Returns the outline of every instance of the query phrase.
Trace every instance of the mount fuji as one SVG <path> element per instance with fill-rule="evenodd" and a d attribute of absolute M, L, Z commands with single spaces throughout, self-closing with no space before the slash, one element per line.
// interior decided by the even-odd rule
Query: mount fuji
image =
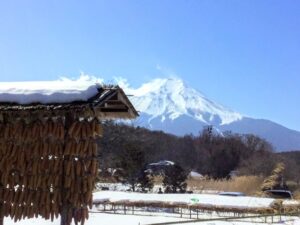
<path fill-rule="evenodd" d="M 231 131 L 235 133 L 246 134 L 251 133 L 259 136 L 267 140 L 274 146 L 277 151 L 300 150 L 300 132 L 289 129 L 281 125 L 271 121 L 263 119 L 256 119 L 248 117 L 227 108 L 209 99 L 200 92 L 188 86 L 180 78 L 166 78 L 162 79 L 155 79 L 147 83 L 142 84 L 138 89 L 131 88 L 127 82 L 121 79 L 116 82 L 124 89 L 127 94 L 131 96 L 130 99 L 135 107 L 140 113 L 140 117 L 133 124 L 145 127 L 154 130 L 161 130 L 165 132 L 181 136 L 187 134 L 198 134 L 202 130 L 204 126 L 212 125 L 218 132 Z"/>

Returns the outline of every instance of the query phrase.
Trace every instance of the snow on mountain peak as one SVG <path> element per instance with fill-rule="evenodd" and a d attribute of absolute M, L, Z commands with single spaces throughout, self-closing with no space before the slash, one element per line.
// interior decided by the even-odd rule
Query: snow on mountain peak
<path fill-rule="evenodd" d="M 138 88 L 134 89 L 129 86 L 126 80 L 118 78 L 117 82 L 128 94 L 132 95 L 131 100 L 138 111 L 150 115 L 150 121 L 155 118 L 160 118 L 163 122 L 166 118 L 173 120 L 183 115 L 194 118 L 207 124 L 220 125 L 227 124 L 242 119 L 242 115 L 236 112 L 230 110 L 210 100 L 196 90 L 187 86 L 181 79 L 173 77 L 171 78 L 158 78 L 143 84 Z"/>

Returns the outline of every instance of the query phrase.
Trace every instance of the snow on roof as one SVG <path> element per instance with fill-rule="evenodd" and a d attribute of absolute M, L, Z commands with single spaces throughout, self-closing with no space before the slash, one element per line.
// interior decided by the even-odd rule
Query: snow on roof
<path fill-rule="evenodd" d="M 246 195 L 242 192 L 220 192 L 219 195 L 226 196 L 244 196 Z"/>
<path fill-rule="evenodd" d="M 175 164 L 174 162 L 166 160 L 162 160 L 154 163 L 150 163 L 149 166 L 171 166 Z"/>
<path fill-rule="evenodd" d="M 195 171 L 191 171 L 189 175 L 194 178 L 203 178 L 205 177 L 201 174 Z"/>
<path fill-rule="evenodd" d="M 104 85 L 101 79 L 84 75 L 82 75 L 79 79 L 75 80 L 64 78 L 54 81 L 13 82 L 6 82 L 0 83 L 0 112 L 6 113 L 8 115 L 13 118 L 16 116 L 32 116 L 33 114 L 47 116 L 64 116 L 68 111 L 79 117 L 84 117 L 95 116 L 99 118 L 108 118 L 113 119 L 117 118 L 128 119 L 132 119 L 137 117 L 138 113 L 122 89 L 118 86 L 108 85 Z"/>
<path fill-rule="evenodd" d="M 66 78 L 62 78 L 58 80 L 52 81 L 12 82 L 4 82 L 0 83 L 0 102 L 22 104 L 22 105 L 34 103 L 50 104 L 51 103 L 68 103 L 76 101 L 86 101 L 97 94 L 99 88 L 102 81 L 93 77 L 86 76 L 82 75 L 79 79 L 73 80 Z"/>

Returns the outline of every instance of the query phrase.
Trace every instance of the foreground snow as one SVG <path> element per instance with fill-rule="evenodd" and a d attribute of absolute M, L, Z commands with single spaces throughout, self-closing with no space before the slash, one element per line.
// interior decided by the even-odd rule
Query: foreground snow
<path fill-rule="evenodd" d="M 202 194 L 152 194 L 132 193 L 105 191 L 104 191 L 94 193 L 94 201 L 129 201 L 143 201 L 176 203 L 201 204 L 228 207 L 235 207 L 246 208 L 257 207 L 268 207 L 275 200 L 270 198 L 244 197 L 237 197 Z M 158 223 L 190 221 L 188 211 L 181 219 L 180 214 L 172 212 L 157 209 L 153 210 L 141 210 L 135 209 L 134 216 L 129 208 L 125 215 L 122 207 L 116 210 L 116 215 L 111 212 L 102 212 L 103 208 L 101 205 L 99 208 L 95 207 L 91 210 L 89 220 L 86 221 L 85 225 L 96 225 L 100 224 L 107 225 L 148 225 Z M 216 219 L 208 222 L 192 222 L 187 224 L 196 225 L 250 225 L 259 224 L 263 225 L 270 224 L 271 218 L 268 219 L 268 223 L 265 223 L 264 218 L 254 218 L 235 221 L 222 221 L 222 217 L 232 217 L 233 215 L 229 213 L 227 215 L 215 213 L 202 212 L 198 214 L 200 219 Z M 5 218 L 4 225 L 29 225 L 33 224 L 44 225 L 59 225 L 60 221 L 59 218 L 52 222 L 41 218 L 21 220 L 15 223 L 9 218 Z M 300 225 L 300 219 L 296 217 L 282 217 L 280 221 L 279 216 L 273 220 L 279 223 L 274 223 L 272 224 Z M 109 211 L 109 207 L 105 209 Z M 195 215 L 191 218 L 195 219 Z"/>
<path fill-rule="evenodd" d="M 123 215 L 116 215 L 107 213 L 99 213 L 95 214 L 90 214 L 90 218 L 85 223 L 85 225 L 109 225 L 121 225 L 119 224 L 128 225 L 143 225 L 145 224 L 165 222 L 177 221 L 180 219 L 176 218 L 171 218 L 160 216 L 162 217 L 145 216 Z M 60 225 L 60 221 L 61 220 L 57 219 L 52 222 L 48 220 L 45 220 L 41 218 L 33 219 L 28 219 L 20 221 L 16 223 L 15 223 L 11 220 L 8 218 L 4 220 L 5 225 L 30 225 L 34 224 L 41 225 Z M 73 222 L 72 225 L 74 224 Z"/>
<path fill-rule="evenodd" d="M 125 215 L 118 215 L 106 213 L 98 213 L 94 214 L 90 214 L 90 219 L 84 224 L 89 225 L 121 225 L 119 224 L 126 225 L 145 225 L 155 223 L 172 222 L 179 221 L 183 221 L 184 219 L 159 216 Z M 206 222 L 187 223 L 193 225 L 239 225 L 266 225 L 271 223 L 263 223 L 261 219 L 256 219 L 251 221 L 246 222 L 234 221 L 223 221 L 219 220 Z M 42 218 L 22 220 L 15 223 L 11 220 L 9 218 L 5 218 L 4 223 L 6 225 L 30 225 L 34 224 L 41 225 L 59 225 L 60 223 L 59 218 L 52 222 L 44 220 Z M 296 225 L 300 225 L 300 219 L 294 220 L 289 219 L 285 219 L 279 223 L 272 223 L 277 224 Z"/>
<path fill-rule="evenodd" d="M 183 217 L 177 212 L 155 209 L 151 209 L 143 210 L 135 209 L 134 214 L 130 208 L 126 211 L 126 216 L 122 207 L 117 209 L 115 214 L 110 211 L 103 212 L 103 206 L 99 206 L 99 208 L 95 207 L 91 210 L 89 220 L 86 221 L 85 225 L 96 225 L 100 224 L 107 225 L 148 225 L 158 223 L 191 221 L 190 225 L 250 225 L 259 224 L 263 225 L 270 224 L 271 220 L 269 216 L 267 224 L 264 218 L 253 218 L 228 221 L 222 221 L 222 218 L 235 216 L 231 213 L 201 212 L 199 214 L 199 218 L 204 219 L 213 219 L 212 221 L 202 222 L 193 222 L 189 218 L 189 212 L 184 212 Z M 203 204 L 213 206 L 248 208 L 255 207 L 255 208 L 264 207 L 269 207 L 275 200 L 271 198 L 245 197 L 238 197 L 224 196 L 205 194 L 152 194 L 132 193 L 122 192 L 102 191 L 94 193 L 94 201 L 121 201 L 136 202 L 140 201 L 159 202 L 166 202 L 175 204 L 179 203 L 198 204 Z M 5 218 L 4 223 L 6 225 L 29 225 L 33 224 L 44 225 L 59 225 L 60 221 L 59 218 L 52 222 L 41 218 L 21 220 L 15 223 L 9 218 Z M 300 225 L 300 217 L 280 217 L 278 216 L 273 219 L 277 222 L 272 224 Z M 299 203 L 296 201 L 286 201 L 285 204 L 294 204 Z M 196 219 L 195 214 L 191 218 Z M 108 206 L 105 210 L 110 210 Z"/>

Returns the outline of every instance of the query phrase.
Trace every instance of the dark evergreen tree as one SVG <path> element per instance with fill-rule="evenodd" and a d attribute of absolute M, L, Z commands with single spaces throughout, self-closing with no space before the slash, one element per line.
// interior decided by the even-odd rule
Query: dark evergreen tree
<path fill-rule="evenodd" d="M 150 192 L 148 191 L 152 190 L 153 186 L 153 178 L 151 174 L 149 173 L 148 172 L 146 169 L 142 169 L 139 176 L 137 180 L 137 188 L 142 192 Z"/>
<path fill-rule="evenodd" d="M 188 174 L 182 167 L 177 164 L 176 164 L 172 166 L 169 166 L 165 169 L 163 181 L 163 185 L 166 193 L 176 193 L 178 192 L 183 193 L 186 191 L 186 187 L 187 185 L 186 181 Z"/>
<path fill-rule="evenodd" d="M 121 153 L 117 158 L 117 166 L 119 169 L 119 180 L 124 184 L 130 185 L 131 191 L 136 191 L 138 187 L 142 191 L 150 190 L 153 186 L 152 181 L 148 175 L 145 170 L 146 163 L 145 162 L 145 154 L 141 147 L 141 143 L 137 141 L 132 141 L 130 142 L 126 142 L 123 146 Z"/>

